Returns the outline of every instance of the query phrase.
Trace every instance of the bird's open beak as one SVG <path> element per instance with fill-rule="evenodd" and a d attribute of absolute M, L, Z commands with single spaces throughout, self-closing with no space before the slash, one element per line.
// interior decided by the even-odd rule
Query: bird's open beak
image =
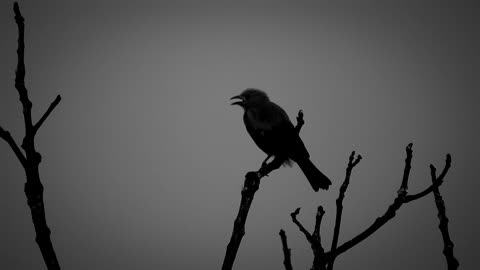
<path fill-rule="evenodd" d="M 231 105 L 238 105 L 242 106 L 244 104 L 245 100 L 243 96 L 239 95 L 233 97 L 229 100 L 240 99 L 239 101 L 234 101 L 236 102 L 231 103 Z"/>

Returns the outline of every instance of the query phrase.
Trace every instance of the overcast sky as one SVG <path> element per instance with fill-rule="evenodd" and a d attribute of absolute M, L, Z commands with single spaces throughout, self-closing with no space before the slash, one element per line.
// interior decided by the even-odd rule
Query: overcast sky
<path fill-rule="evenodd" d="M 429 163 L 442 170 L 446 153 L 451 153 L 454 162 L 441 189 L 445 201 L 456 255 L 463 269 L 478 268 L 479 214 L 478 178 L 479 134 L 480 9 L 465 0 L 432 5 L 418 1 L 393 5 L 380 1 L 374 3 L 305 1 L 272 2 L 260 1 L 56 1 L 19 1 L 26 23 L 26 82 L 32 102 L 34 119 L 38 119 L 58 93 L 63 99 L 39 132 L 35 143 L 43 156 L 40 171 L 45 190 L 45 206 L 54 244 L 62 269 L 220 269 L 238 209 L 245 172 L 258 169 L 266 155 L 254 145 L 243 124 L 241 108 L 230 106 L 229 98 L 252 86 L 266 91 L 272 100 L 284 108 L 294 122 L 297 111 L 303 108 L 306 124 L 300 132 L 315 164 L 334 182 L 330 190 L 314 193 L 298 167 L 283 167 L 263 179 L 254 199 L 234 269 L 283 269 L 279 229 L 286 230 L 295 269 L 308 269 L 313 258 L 309 244 L 289 218 L 296 207 L 303 207 L 298 219 L 309 229 L 313 227 L 317 205 L 322 205 L 326 211 L 321 230 L 323 242 L 329 248 L 334 224 L 335 203 L 350 152 L 355 149 L 364 158 L 355 169 L 346 195 L 340 243 L 347 241 L 370 225 L 393 201 L 401 181 L 407 143 L 414 142 L 410 192 L 418 192 L 430 184 Z M 433 195 L 402 207 L 395 218 L 371 237 L 336 260 L 336 269 L 447 269 Z M 25 174 L 6 142 L 0 142 L 1 219 L 0 269 L 40 269 L 44 267 L 23 191 Z M 23 117 L 14 84 L 17 30 L 13 17 L 12 1 L 0 2 L 0 125 L 11 132 L 19 145 L 23 134 Z"/>

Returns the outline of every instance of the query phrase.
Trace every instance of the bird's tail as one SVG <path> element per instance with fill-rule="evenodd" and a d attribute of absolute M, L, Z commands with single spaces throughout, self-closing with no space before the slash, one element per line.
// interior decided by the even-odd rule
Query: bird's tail
<path fill-rule="evenodd" d="M 302 171 L 305 175 L 312 187 L 316 192 L 321 188 L 321 189 L 328 190 L 329 186 L 331 185 L 331 181 L 320 171 L 316 168 L 314 164 L 308 158 L 306 159 L 297 161 L 298 164 Z"/>

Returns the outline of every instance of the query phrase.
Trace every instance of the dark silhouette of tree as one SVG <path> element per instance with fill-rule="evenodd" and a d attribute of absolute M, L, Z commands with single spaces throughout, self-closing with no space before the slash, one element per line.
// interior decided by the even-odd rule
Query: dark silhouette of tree
<path fill-rule="evenodd" d="M 270 163 L 263 164 L 259 170 L 255 172 L 248 172 L 245 177 L 244 186 L 241 192 L 241 200 L 239 210 L 236 218 L 234 222 L 233 230 L 230 241 L 227 246 L 226 252 L 221 270 L 227 270 L 232 269 L 240 243 L 245 233 L 245 224 L 252 201 L 257 190 L 259 189 L 260 179 L 267 175 L 272 171 L 279 168 L 286 161 L 282 158 L 275 157 Z M 300 110 L 297 117 L 297 124 L 295 128 L 297 132 L 299 132 L 304 123 L 303 116 L 303 112 Z"/>
<path fill-rule="evenodd" d="M 26 173 L 26 181 L 24 190 L 30 210 L 36 234 L 36 242 L 39 247 L 45 263 L 48 269 L 60 269 L 59 264 L 50 237 L 51 232 L 47 225 L 43 197 L 44 188 L 41 182 L 38 168 L 41 161 L 41 155 L 36 151 L 34 141 L 36 134 L 44 122 L 60 101 L 61 97 L 58 95 L 37 123 L 33 125 L 31 113 L 32 103 L 29 99 L 27 89 L 25 85 L 24 40 L 24 21 L 17 2 L 15 2 L 13 7 L 15 15 L 15 20 L 18 27 L 18 47 L 17 51 L 18 61 L 15 78 L 15 87 L 19 94 L 19 98 L 23 108 L 25 135 L 21 147 L 24 151 L 20 150 L 15 141 L 12 137 L 9 132 L 0 127 L 0 138 L 4 139 L 9 145 L 20 162 Z"/>
<path fill-rule="evenodd" d="M 376 219 L 369 227 L 348 241 L 338 247 L 337 246 L 343 207 L 343 199 L 350 180 L 351 171 L 362 157 L 358 155 L 354 162 L 355 151 L 350 155 L 349 162 L 347 167 L 345 180 L 340 189 L 337 204 L 336 220 L 334 230 L 334 234 L 330 251 L 324 252 L 320 239 L 319 232 L 320 225 L 324 212 L 321 206 L 318 207 L 317 216 L 314 233 L 310 234 L 296 218 L 299 213 L 300 208 L 298 208 L 291 214 L 292 220 L 299 228 L 311 245 L 314 256 L 313 264 L 311 269 L 316 270 L 333 269 L 334 261 L 336 257 L 365 240 L 389 221 L 395 217 L 397 211 L 403 205 L 421 198 L 433 192 L 436 198 L 437 206 L 439 210 L 440 228 L 444 241 L 445 246 L 444 253 L 447 259 L 448 265 L 448 269 L 457 269 L 458 265 L 458 261 L 453 257 L 453 244 L 448 234 L 447 222 L 443 200 L 439 196 L 438 188 L 443 182 L 445 176 L 451 165 L 451 156 L 447 153 L 445 167 L 438 178 L 435 174 L 436 170 L 434 166 L 430 165 L 432 180 L 432 185 L 420 192 L 412 195 L 408 195 L 408 180 L 411 167 L 412 153 L 412 144 L 410 143 L 406 148 L 407 154 L 402 182 L 393 203 L 389 206 L 384 214 Z M 285 241 L 284 249 L 288 248 Z"/>

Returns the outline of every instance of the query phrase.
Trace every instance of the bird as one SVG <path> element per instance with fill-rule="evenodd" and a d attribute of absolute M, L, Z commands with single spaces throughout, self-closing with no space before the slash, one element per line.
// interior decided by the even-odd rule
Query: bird
<path fill-rule="evenodd" d="M 287 114 L 280 106 L 271 101 L 266 93 L 260 89 L 250 88 L 246 88 L 242 93 L 231 98 L 231 100 L 237 100 L 230 105 L 238 105 L 244 109 L 243 120 L 247 131 L 255 143 L 267 156 L 264 163 L 272 156 L 284 159 L 286 164 L 291 164 L 292 160 L 297 163 L 309 182 L 315 193 L 320 189 L 328 190 L 332 182 L 314 165 L 310 159 L 310 155 L 303 142 Z"/>

